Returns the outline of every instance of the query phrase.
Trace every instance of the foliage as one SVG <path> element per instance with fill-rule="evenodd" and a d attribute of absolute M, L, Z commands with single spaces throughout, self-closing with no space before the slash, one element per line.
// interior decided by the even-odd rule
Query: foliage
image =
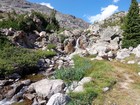
<path fill-rule="evenodd" d="M 115 78 L 110 74 L 114 71 L 113 70 L 112 66 L 110 66 L 109 62 L 105 61 L 94 61 L 89 63 L 91 64 L 89 65 L 93 65 L 91 66 L 87 69 L 85 67 L 86 71 L 86 72 L 84 76 L 89 76 L 93 78 L 94 80 L 88 83 L 84 84 L 84 90 L 85 88 L 84 92 L 77 93 L 73 92 L 70 92 L 69 95 L 71 97 L 71 101 L 67 104 L 70 105 L 92 105 L 93 101 L 96 97 L 100 97 L 100 95 L 101 95 L 103 91 L 101 90 L 106 87 L 107 87 L 111 88 L 116 82 Z M 84 64 L 81 64 L 77 62 L 76 62 L 77 63 L 76 66 L 78 67 L 80 67 Z M 83 60 L 86 58 L 78 58 L 78 60 Z M 77 60 L 77 58 L 74 59 Z M 87 58 L 86 60 L 88 60 Z M 74 73 L 73 75 L 75 75 Z M 67 78 L 69 78 L 68 76 Z"/>
<path fill-rule="evenodd" d="M 49 23 L 46 28 L 46 31 L 53 31 L 51 30 L 55 31 L 59 31 L 60 27 L 59 26 L 58 20 L 57 22 L 55 15 L 56 17 L 56 11 L 54 10 L 53 9 L 50 15 L 47 20 L 48 20 Z"/>
<path fill-rule="evenodd" d="M 75 68 L 63 68 L 56 70 L 55 77 L 66 81 L 69 82 L 76 80 L 79 80 L 83 78 L 87 72 L 87 70 L 91 68 L 91 66 L 92 66 L 90 61 L 85 58 L 82 58 L 78 56 L 75 56 L 74 58 Z"/>
<path fill-rule="evenodd" d="M 17 67 L 21 67 L 25 66 L 29 67 L 36 66 L 38 60 L 42 57 L 48 57 L 56 55 L 56 53 L 52 51 L 43 51 L 39 50 L 35 51 L 23 48 L 18 47 L 11 45 L 7 39 L 3 37 L 1 37 L 0 40 L 0 74 L 5 74 L 3 75 L 8 74 L 14 72 L 15 68 Z"/>
<path fill-rule="evenodd" d="M 68 37 L 62 34 L 58 34 L 60 39 L 60 42 L 63 43 L 64 42 L 67 37 L 68 39 Z"/>
<path fill-rule="evenodd" d="M 0 27 L 3 28 L 12 28 L 18 30 L 22 30 L 27 32 L 31 32 L 35 30 L 41 31 L 42 30 L 50 31 L 52 30 L 57 31 L 59 30 L 59 26 L 58 22 L 55 17 L 55 12 L 51 12 L 53 13 L 49 16 L 46 15 L 39 12 L 37 12 L 33 11 L 30 15 L 28 14 L 17 14 L 14 12 L 11 13 L 7 13 L 7 18 L 5 19 L 2 20 L 4 21 L 0 21 Z M 35 20 L 36 18 L 37 20 L 37 21 Z"/>
<path fill-rule="evenodd" d="M 95 97 L 97 97 L 97 94 L 93 91 L 88 91 L 90 92 L 75 93 L 70 93 L 69 96 L 71 97 L 71 101 L 67 104 L 70 105 L 92 105 L 92 102 Z"/>
<path fill-rule="evenodd" d="M 47 47 L 50 51 L 50 49 L 55 49 L 56 47 L 56 45 L 54 44 L 48 44 Z"/>
<path fill-rule="evenodd" d="M 123 35 L 124 37 L 122 43 L 122 47 L 125 48 L 129 48 L 130 46 L 135 47 L 140 43 L 140 22 L 139 9 L 138 2 L 136 0 L 132 0 L 131 5 L 128 12 L 127 16 L 126 16 L 123 28 L 124 32 Z"/>

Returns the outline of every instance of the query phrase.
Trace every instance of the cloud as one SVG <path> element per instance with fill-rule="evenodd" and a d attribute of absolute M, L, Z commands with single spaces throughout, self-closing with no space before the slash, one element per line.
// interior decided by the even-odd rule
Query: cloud
<path fill-rule="evenodd" d="M 41 4 L 40 2 L 40 4 L 48 7 L 52 9 L 54 9 L 54 7 L 49 3 L 42 2 Z"/>
<path fill-rule="evenodd" d="M 121 0 L 113 0 L 114 3 L 116 3 L 120 1 Z"/>
<path fill-rule="evenodd" d="M 94 23 L 95 21 L 99 21 L 103 20 L 107 18 L 113 14 L 117 11 L 118 11 L 118 6 L 114 5 L 108 5 L 107 7 L 103 8 L 101 8 L 101 13 L 94 16 L 89 16 L 88 19 L 91 23 Z"/>

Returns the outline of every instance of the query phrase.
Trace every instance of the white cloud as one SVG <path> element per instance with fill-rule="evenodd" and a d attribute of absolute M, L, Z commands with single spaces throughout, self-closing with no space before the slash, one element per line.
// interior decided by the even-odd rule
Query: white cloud
<path fill-rule="evenodd" d="M 40 4 L 48 7 L 52 9 L 54 9 L 54 7 L 49 3 L 42 2 L 41 4 L 40 2 Z"/>
<path fill-rule="evenodd" d="M 121 0 L 113 0 L 114 3 L 116 3 L 120 1 Z"/>
<path fill-rule="evenodd" d="M 103 8 L 101 8 L 101 13 L 94 16 L 89 16 L 88 19 L 91 23 L 94 23 L 96 21 L 100 21 L 105 19 L 113 14 L 117 11 L 118 11 L 118 6 L 114 5 L 108 5 L 107 7 Z"/>

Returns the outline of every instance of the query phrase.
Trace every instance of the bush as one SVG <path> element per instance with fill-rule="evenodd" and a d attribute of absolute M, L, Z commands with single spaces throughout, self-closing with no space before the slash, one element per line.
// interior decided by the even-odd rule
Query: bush
<path fill-rule="evenodd" d="M 9 41 L 6 38 L 2 37 L 0 39 L 0 72 L 1 76 L 2 74 L 6 75 L 4 74 L 9 74 L 15 71 L 15 68 L 18 67 L 20 67 L 18 68 L 26 66 L 29 67 L 36 66 L 38 60 L 42 57 L 50 57 L 56 55 L 56 53 L 52 51 L 40 51 L 42 50 L 35 51 L 23 48 L 18 47 L 11 45 Z"/>
<path fill-rule="evenodd" d="M 80 56 L 75 56 L 74 58 L 75 68 L 63 68 L 56 70 L 55 77 L 66 81 L 69 82 L 76 80 L 78 80 L 78 81 L 84 77 L 88 70 L 89 69 L 93 66 L 92 65 L 90 61 L 88 59 L 79 57 Z"/>
<path fill-rule="evenodd" d="M 57 11 L 53 10 L 50 15 L 47 19 L 49 24 L 46 26 L 46 31 L 51 31 L 51 30 L 55 31 L 59 31 L 60 27 L 59 28 L 59 23 L 56 19 L 55 17 L 56 13 L 56 12 Z"/>
<path fill-rule="evenodd" d="M 55 14 L 54 16 L 50 16 L 50 17 L 39 12 L 37 12 L 33 11 L 31 15 L 31 16 L 26 15 L 28 14 L 19 14 L 7 13 L 7 18 L 2 21 L 0 21 L 0 27 L 3 28 L 12 28 L 18 30 L 22 30 L 27 32 L 31 32 L 35 30 L 41 31 L 42 30 L 52 31 L 51 30 L 57 31 L 59 30 L 59 26 L 58 22 L 55 17 Z M 34 17 L 40 20 L 41 22 L 41 24 L 39 24 L 35 21 L 34 20 L 33 21 Z"/>

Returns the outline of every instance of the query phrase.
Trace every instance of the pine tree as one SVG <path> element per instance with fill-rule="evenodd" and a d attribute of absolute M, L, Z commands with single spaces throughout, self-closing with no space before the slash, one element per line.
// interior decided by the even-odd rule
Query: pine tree
<path fill-rule="evenodd" d="M 139 8 L 137 0 L 132 0 L 131 3 L 128 13 L 125 19 L 124 26 L 124 31 L 123 35 L 124 37 L 122 41 L 122 46 L 123 48 L 127 48 L 131 46 L 134 47 L 136 47 L 139 43 L 140 45 L 140 21 Z"/>

